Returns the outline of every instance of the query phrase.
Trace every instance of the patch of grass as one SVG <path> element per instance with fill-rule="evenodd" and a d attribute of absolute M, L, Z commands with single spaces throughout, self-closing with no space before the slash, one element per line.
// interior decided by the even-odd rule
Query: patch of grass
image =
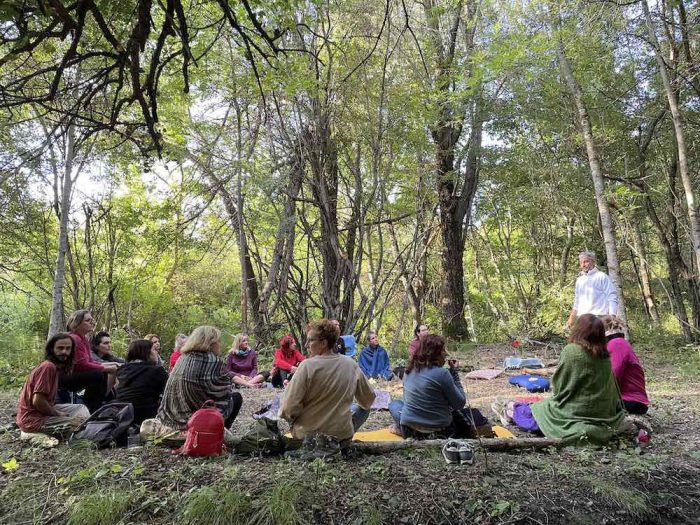
<path fill-rule="evenodd" d="M 264 490 L 257 502 L 257 509 L 253 514 L 248 522 L 251 525 L 295 525 L 304 522 L 298 510 L 301 504 L 300 500 L 302 493 L 302 487 L 299 483 L 291 482 L 287 480 L 279 482 L 270 489 Z"/>
<path fill-rule="evenodd" d="M 653 513 L 653 509 L 649 505 L 649 501 L 647 496 L 639 490 L 626 488 L 616 483 L 601 478 L 585 477 L 584 481 L 592 487 L 594 493 L 606 504 L 612 507 L 616 507 L 628 513 L 637 518 L 647 517 Z"/>
<path fill-rule="evenodd" d="M 200 488 L 191 493 L 186 499 L 182 524 L 205 525 L 245 524 L 252 508 L 250 496 L 238 486 L 230 487 L 220 483 Z"/>
<path fill-rule="evenodd" d="M 0 494 L 0 523 L 7 523 L 34 522 L 38 518 L 40 499 L 43 495 L 37 488 L 36 483 L 29 478 L 11 480 Z"/>
<path fill-rule="evenodd" d="M 382 516 L 380 511 L 378 507 L 374 506 L 369 506 L 364 514 L 362 523 L 365 525 L 381 525 L 382 521 Z"/>
<path fill-rule="evenodd" d="M 68 520 L 68 525 L 110 525 L 118 523 L 128 509 L 131 503 L 131 493 L 124 491 L 119 491 L 111 489 L 106 492 L 84 495 L 79 498 L 72 498 L 73 502 L 70 516 Z"/>

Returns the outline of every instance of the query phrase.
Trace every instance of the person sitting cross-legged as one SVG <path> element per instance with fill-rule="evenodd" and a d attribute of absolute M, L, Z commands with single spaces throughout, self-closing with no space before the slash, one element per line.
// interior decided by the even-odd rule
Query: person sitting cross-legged
<path fill-rule="evenodd" d="M 156 417 L 161 397 L 168 379 L 168 374 L 164 368 L 158 365 L 158 355 L 154 344 L 149 339 L 137 339 L 130 343 L 127 353 L 127 362 L 117 372 L 116 402 L 131 402 L 134 409 L 134 424 L 139 425 L 146 419 Z"/>
<path fill-rule="evenodd" d="M 405 370 L 403 400 L 394 400 L 389 405 L 389 410 L 396 424 L 392 431 L 406 438 L 427 439 L 454 437 L 458 438 L 473 437 L 477 433 L 490 433 L 490 427 L 485 417 L 477 409 L 465 409 L 466 396 L 457 371 L 458 361 L 452 360 L 448 361 L 449 369 L 444 368 L 447 356 L 445 339 L 437 335 L 426 335 L 410 358 Z"/>
<path fill-rule="evenodd" d="M 569 339 L 569 343 L 561 352 L 557 369 L 552 378 L 552 398 L 532 404 L 514 402 L 494 403 L 494 410 L 505 424 L 512 422 L 522 430 L 543 435 L 548 438 L 560 439 L 567 445 L 603 445 L 616 435 L 621 428 L 624 417 L 607 347 L 603 322 L 593 314 L 586 314 L 578 318 Z"/>
<path fill-rule="evenodd" d="M 367 346 L 362 349 L 358 361 L 359 366 L 367 378 L 378 378 L 390 380 L 393 376 L 388 355 L 385 349 L 379 343 L 376 332 L 369 332 L 367 335 Z"/>
<path fill-rule="evenodd" d="M 45 347 L 45 359 L 36 367 L 32 370 L 21 391 L 17 408 L 16 422 L 21 431 L 21 439 L 31 439 L 36 437 L 37 433 L 59 438 L 66 438 L 81 425 L 83 421 L 89 417 L 90 413 L 86 406 L 79 404 L 55 404 L 60 375 L 67 373 L 71 370 L 75 353 L 75 343 L 68 333 L 59 333 L 49 339 Z"/>
<path fill-rule="evenodd" d="M 262 386 L 263 382 L 268 379 L 270 375 L 269 371 L 258 372 L 257 367 L 257 352 L 249 346 L 247 334 L 237 334 L 234 339 L 233 344 L 228 354 L 226 361 L 226 367 L 233 381 L 236 385 L 250 387 L 258 387 Z"/>
<path fill-rule="evenodd" d="M 152 435 L 159 436 L 178 434 L 186 430 L 188 419 L 209 400 L 213 401 L 223 417 L 227 429 L 232 425 L 242 405 L 242 395 L 234 391 L 231 379 L 220 356 L 220 330 L 211 326 L 200 326 L 193 331 L 182 348 L 180 357 L 177 361 L 168 378 L 156 418 L 145 420 L 141 426 L 141 434 L 147 438 Z M 228 433 L 227 440 L 233 437 Z"/>
<path fill-rule="evenodd" d="M 91 413 L 101 406 L 114 383 L 118 363 L 109 362 L 97 363 L 92 358 L 91 347 L 86 335 L 94 330 L 95 321 L 90 311 L 86 310 L 77 310 L 71 314 L 67 322 L 69 333 L 75 344 L 75 352 L 72 370 L 59 376 L 59 389 L 64 389 L 73 392 L 79 392 L 84 389 L 83 400 Z"/>
<path fill-rule="evenodd" d="M 620 390 L 620 396 L 626 411 L 631 414 L 642 415 L 647 413 L 649 405 L 649 400 L 646 390 L 645 373 L 641 363 L 632 346 L 625 338 L 624 334 L 625 328 L 624 322 L 615 316 L 603 316 L 601 319 L 606 330 L 607 348 L 609 353 L 612 370 Z"/>
<path fill-rule="evenodd" d="M 297 370 L 298 365 L 306 359 L 299 351 L 292 335 L 288 334 L 281 338 L 280 343 L 280 347 L 275 351 L 273 361 L 273 366 L 271 374 L 271 381 L 274 386 L 279 388 L 285 386 L 287 381 L 289 381 Z"/>
<path fill-rule="evenodd" d="M 298 440 L 303 440 L 306 436 L 319 433 L 334 438 L 340 442 L 350 440 L 356 431 L 366 420 L 375 397 L 374 392 L 355 361 L 333 351 L 339 336 L 339 330 L 330 320 L 325 319 L 309 323 L 306 342 L 310 357 L 300 364 L 283 397 L 279 412 L 280 417 L 290 422 L 292 436 Z M 357 404 L 353 404 L 353 399 L 357 399 Z"/>

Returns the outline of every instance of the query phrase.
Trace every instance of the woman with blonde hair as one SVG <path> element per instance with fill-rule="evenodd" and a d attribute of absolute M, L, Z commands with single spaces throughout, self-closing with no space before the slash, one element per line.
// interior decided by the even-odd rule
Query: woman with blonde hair
<path fill-rule="evenodd" d="M 155 420 L 145 420 L 142 426 L 142 433 L 163 433 L 163 428 L 157 428 L 155 432 L 146 424 L 155 421 L 157 426 L 176 431 L 185 431 L 189 417 L 208 400 L 212 400 L 222 414 L 227 428 L 233 423 L 242 405 L 242 395 L 233 391 L 230 377 L 220 356 L 221 347 L 219 330 L 212 326 L 200 326 L 193 331 L 182 348 L 180 357 L 171 372 L 165 387 L 161 403 Z"/>
<path fill-rule="evenodd" d="M 250 387 L 260 387 L 264 381 L 268 379 L 270 375 L 269 371 L 258 372 L 257 367 L 257 352 L 249 346 L 248 338 L 247 334 L 240 333 L 235 336 L 233 343 L 226 360 L 226 367 L 235 385 Z"/>

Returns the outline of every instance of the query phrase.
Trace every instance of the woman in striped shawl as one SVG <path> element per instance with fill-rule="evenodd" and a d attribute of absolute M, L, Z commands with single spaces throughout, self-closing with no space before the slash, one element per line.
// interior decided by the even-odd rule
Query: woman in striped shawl
<path fill-rule="evenodd" d="M 200 326 L 194 330 L 181 350 L 181 356 L 172 370 L 167 382 L 157 416 L 157 420 L 164 425 L 173 429 L 184 430 L 191 415 L 208 400 L 213 400 L 224 417 L 226 428 L 230 427 L 242 406 L 242 395 L 233 391 L 231 379 L 220 356 L 220 330 L 211 326 Z"/>

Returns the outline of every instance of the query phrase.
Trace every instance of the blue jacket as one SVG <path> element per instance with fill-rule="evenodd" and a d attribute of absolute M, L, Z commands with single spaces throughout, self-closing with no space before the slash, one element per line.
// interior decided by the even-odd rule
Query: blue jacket
<path fill-rule="evenodd" d="M 391 378 L 393 374 L 391 370 L 388 354 L 384 348 L 380 345 L 375 348 L 368 346 L 363 348 L 359 357 L 358 364 L 365 376 L 369 378 L 375 378 L 380 377 L 387 380 Z"/>

